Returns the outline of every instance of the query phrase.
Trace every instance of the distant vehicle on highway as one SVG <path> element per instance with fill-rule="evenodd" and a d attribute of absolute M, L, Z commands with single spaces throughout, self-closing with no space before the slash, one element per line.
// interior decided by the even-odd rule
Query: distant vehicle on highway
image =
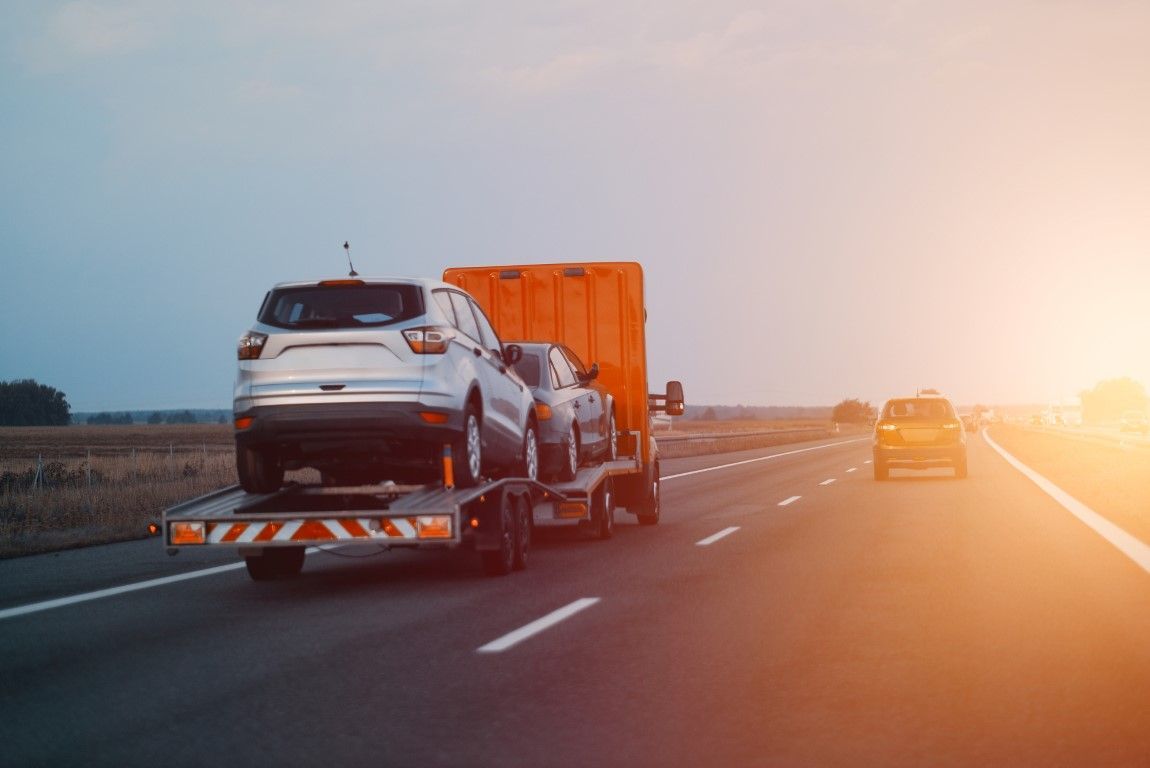
<path fill-rule="evenodd" d="M 1123 413 L 1120 424 L 1120 430 L 1123 432 L 1137 432 L 1143 434 L 1150 432 L 1150 423 L 1145 412 L 1134 410 L 1128 410 Z"/>
<path fill-rule="evenodd" d="M 237 471 L 242 488 L 249 493 L 268 493 L 281 488 L 285 470 L 316 467 L 329 485 L 349 485 L 392 480 L 402 483 L 426 483 L 439 474 L 444 443 L 453 445 L 456 482 L 461 488 L 477 484 L 483 476 L 516 474 L 533 478 L 537 472 L 538 427 L 532 394 L 511 366 L 520 359 L 521 349 L 503 344 L 481 307 L 462 289 L 436 280 L 404 278 L 344 278 L 278 284 L 266 295 L 254 326 L 239 339 L 234 408 Z"/>
<path fill-rule="evenodd" d="M 591 461 L 614 461 L 618 452 L 614 399 L 608 390 L 596 381 L 599 375 L 598 365 L 593 363 L 589 370 L 571 349 L 562 344 L 515 342 L 524 351 L 515 368 L 534 395 L 539 426 L 540 476 L 568 481 L 573 480 L 581 464 Z"/>
<path fill-rule="evenodd" d="M 952 467 L 956 478 L 967 478 L 966 434 L 962 423 L 949 399 L 936 395 L 921 395 L 916 397 L 894 398 L 886 402 L 875 425 L 873 436 L 873 470 L 875 480 L 888 480 L 890 469 L 926 469 L 940 467 Z"/>

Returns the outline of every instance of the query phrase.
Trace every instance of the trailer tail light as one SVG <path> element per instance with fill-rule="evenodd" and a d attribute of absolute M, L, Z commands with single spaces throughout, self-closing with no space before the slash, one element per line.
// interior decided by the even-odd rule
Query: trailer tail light
<path fill-rule="evenodd" d="M 205 527 L 203 522 L 173 522 L 170 528 L 170 543 L 173 545 L 192 545 L 205 543 Z"/>
<path fill-rule="evenodd" d="M 421 539 L 450 539 L 452 535 L 451 515 L 432 515 L 430 516 L 419 516 L 416 521 L 417 537 Z"/>
<path fill-rule="evenodd" d="M 429 424 L 434 424 L 438 425 L 447 423 L 449 416 L 444 413 L 423 411 L 418 413 L 423 421 Z"/>
<path fill-rule="evenodd" d="M 241 431 L 249 429 L 254 422 L 254 418 L 250 416 L 243 417 L 234 418 L 234 423 L 235 429 Z"/>
<path fill-rule="evenodd" d="M 267 339 L 267 334 L 250 331 L 241 337 L 238 343 L 237 355 L 239 360 L 259 359 Z"/>
<path fill-rule="evenodd" d="M 450 341 L 455 337 L 453 331 L 449 328 L 430 326 L 410 329 L 403 331 L 403 335 L 412 351 L 417 354 L 446 354 Z"/>

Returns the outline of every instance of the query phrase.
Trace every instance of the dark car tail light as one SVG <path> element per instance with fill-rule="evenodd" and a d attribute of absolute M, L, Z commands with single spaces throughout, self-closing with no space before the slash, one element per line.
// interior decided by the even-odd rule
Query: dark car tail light
<path fill-rule="evenodd" d="M 238 343 L 237 355 L 239 360 L 259 359 L 267 339 L 267 334 L 250 331 L 241 337 Z"/>
<path fill-rule="evenodd" d="M 403 335 L 412 351 L 417 354 L 443 354 L 447 352 L 450 342 L 454 337 L 454 332 L 450 328 L 434 326 L 429 326 L 404 330 Z"/>

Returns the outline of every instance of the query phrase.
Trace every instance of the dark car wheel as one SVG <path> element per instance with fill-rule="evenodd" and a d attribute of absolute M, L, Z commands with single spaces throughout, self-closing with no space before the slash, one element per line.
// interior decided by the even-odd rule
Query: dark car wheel
<path fill-rule="evenodd" d="M 520 475 L 530 480 L 537 480 L 539 475 L 539 446 L 537 426 L 532 420 L 528 425 L 524 435 L 523 457 L 520 469 Z"/>
<path fill-rule="evenodd" d="M 616 419 L 614 410 L 611 410 L 607 427 L 607 437 L 606 444 L 605 461 L 615 461 L 618 457 L 618 437 L 616 427 Z"/>
<path fill-rule="evenodd" d="M 237 446 L 236 455 L 237 474 L 241 487 L 248 493 L 268 493 L 276 491 L 282 486 L 284 471 L 277 457 L 271 452 L 265 449 L 258 449 L 245 446 Z"/>
<path fill-rule="evenodd" d="M 578 470 L 579 460 L 580 445 L 578 433 L 573 424 L 566 441 L 566 450 L 563 455 L 563 460 L 558 473 L 559 479 L 563 481 L 570 481 L 574 480 Z"/>

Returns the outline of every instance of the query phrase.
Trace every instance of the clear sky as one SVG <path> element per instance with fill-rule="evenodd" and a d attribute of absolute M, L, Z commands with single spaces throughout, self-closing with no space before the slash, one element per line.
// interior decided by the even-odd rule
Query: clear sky
<path fill-rule="evenodd" d="M 0 0 L 0 380 L 31 378 L 65 391 L 74 411 L 230 406 L 236 343 L 272 282 L 344 274 L 344 239 L 361 274 L 439 275 L 447 265 L 580 260 L 639 260 L 647 271 L 652 384 L 679 377 L 690 403 L 829 406 L 848 396 L 875 401 L 930 385 L 965 403 L 1036 402 L 1069 396 L 1106 378 L 1128 375 L 1150 387 L 1150 3 L 1103 0 L 668 2 L 437 2 L 96 0 L 64 3 Z"/>

